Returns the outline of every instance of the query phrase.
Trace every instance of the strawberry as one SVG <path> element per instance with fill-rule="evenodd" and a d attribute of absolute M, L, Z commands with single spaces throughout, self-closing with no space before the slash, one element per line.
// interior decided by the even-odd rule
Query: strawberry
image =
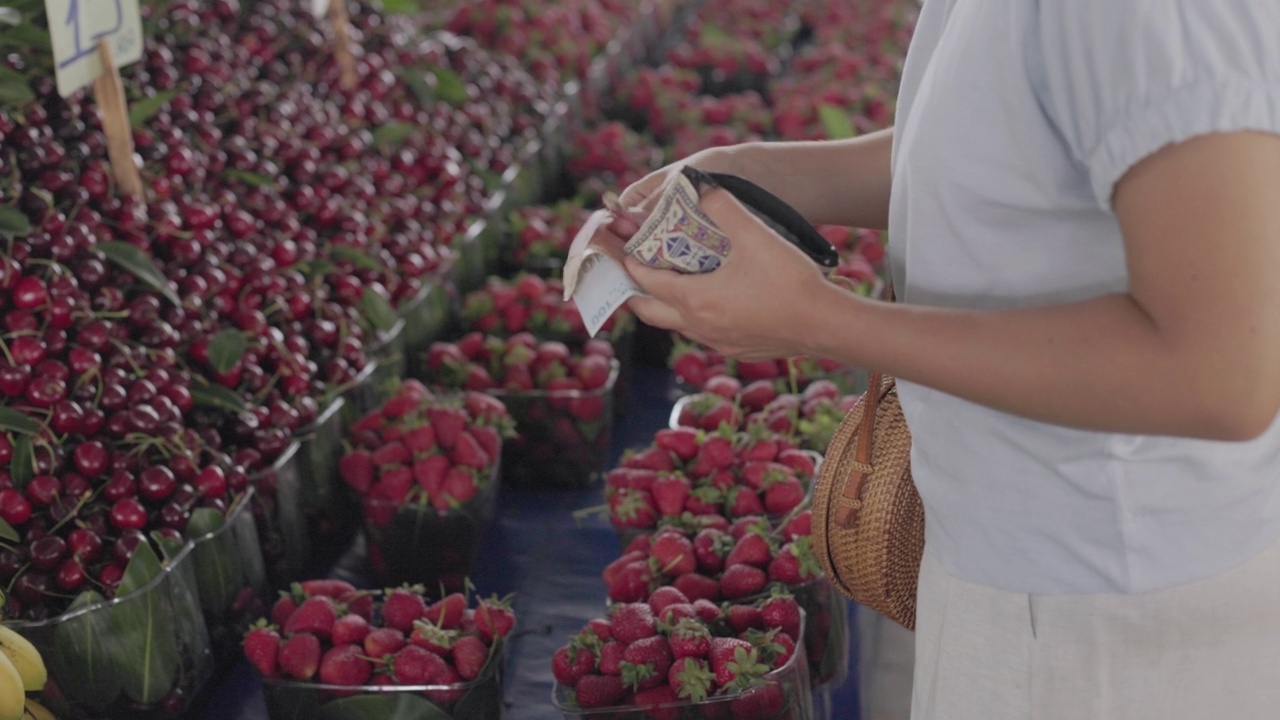
<path fill-rule="evenodd" d="M 716 637 L 711 639 L 711 648 L 709 658 L 716 685 L 721 688 L 729 686 L 743 687 L 766 674 L 770 670 L 767 666 L 760 663 L 758 652 L 749 642 L 736 638 Z"/>
<path fill-rule="evenodd" d="M 675 455 L 681 462 L 688 462 L 696 456 L 699 446 L 698 432 L 690 428 L 660 429 L 654 436 L 654 443 L 660 448 Z"/>
<path fill-rule="evenodd" d="M 346 581 L 335 579 L 313 579 L 302 581 L 298 585 L 304 596 L 309 597 L 320 595 L 329 597 L 337 600 L 343 596 L 356 591 L 355 587 Z"/>
<path fill-rule="evenodd" d="M 403 503 L 414 482 L 412 471 L 408 466 L 399 465 L 389 468 L 384 468 L 380 474 L 379 478 L 372 491 L 374 496 L 389 500 L 397 504 Z"/>
<path fill-rule="evenodd" d="M 742 382 L 738 379 L 729 375 L 719 374 L 708 378 L 702 385 L 700 390 L 723 397 L 729 400 L 734 400 L 743 388 Z"/>
<path fill-rule="evenodd" d="M 621 664 L 626 646 L 625 644 L 616 640 L 605 641 L 601 647 L 598 662 L 599 673 L 609 675 L 621 675 Z"/>
<path fill-rule="evenodd" d="M 620 556 L 606 565 L 602 572 L 602 578 L 607 586 L 614 584 L 615 580 L 617 576 L 628 563 L 639 561 L 647 561 L 648 556 L 647 545 L 647 541 L 644 549 L 627 550 Z"/>
<path fill-rule="evenodd" d="M 773 381 L 768 379 L 761 379 L 747 383 L 739 394 L 738 399 L 743 408 L 749 411 L 757 411 L 763 409 L 778 396 L 778 391 Z"/>
<path fill-rule="evenodd" d="M 663 608 L 662 612 L 658 614 L 659 621 L 665 625 L 671 625 L 684 618 L 697 618 L 697 613 L 692 604 L 687 603 L 675 603 L 668 605 Z"/>
<path fill-rule="evenodd" d="M 411 460 L 412 456 L 407 446 L 402 441 L 393 441 L 385 444 L 373 451 L 371 458 L 375 466 L 381 468 L 405 463 Z"/>
<path fill-rule="evenodd" d="M 748 382 L 761 379 L 772 379 L 780 376 L 779 361 L 769 360 L 748 361 L 739 359 L 736 364 L 736 370 L 737 376 Z"/>
<path fill-rule="evenodd" d="M 329 638 L 334 624 L 337 618 L 337 611 L 333 600 L 326 596 L 315 596 L 309 598 L 299 605 L 295 611 L 289 618 L 283 629 L 285 634 L 292 635 L 305 632 L 313 634 L 321 638 Z"/>
<path fill-rule="evenodd" d="M 678 697 L 696 703 L 701 703 L 709 697 L 715 681 L 715 677 L 711 670 L 707 661 L 699 657 L 679 657 L 671 666 L 668 676 L 669 685 Z"/>
<path fill-rule="evenodd" d="M 616 493 L 609 499 L 610 511 L 610 518 L 615 526 L 621 528 L 646 528 L 651 527 L 656 523 L 657 517 L 650 493 L 642 490 L 634 490 Z"/>
<path fill-rule="evenodd" d="M 665 675 L 659 681 L 658 685 L 636 691 L 633 698 L 633 703 L 644 711 L 644 717 L 653 720 L 679 720 L 681 713 L 681 707 L 671 705 L 679 700 L 675 692 L 667 683 Z"/>
<path fill-rule="evenodd" d="M 714 403 L 700 416 L 699 427 L 704 430 L 714 432 L 727 428 L 735 429 L 741 426 L 742 420 L 742 412 L 737 406 L 727 400 L 722 399 Z"/>
<path fill-rule="evenodd" d="M 367 494 L 374 480 L 376 469 L 372 454 L 362 449 L 357 449 L 343 455 L 340 459 L 338 465 L 338 471 L 341 478 L 359 494 Z"/>
<path fill-rule="evenodd" d="M 393 627 L 373 628 L 365 638 L 363 644 L 366 656 L 379 659 L 395 653 L 405 646 L 406 642 L 404 633 Z"/>
<path fill-rule="evenodd" d="M 738 518 L 738 517 L 759 515 L 764 512 L 766 508 L 756 491 L 746 486 L 738 486 L 729 490 L 726 494 L 725 514 L 729 517 Z"/>
<path fill-rule="evenodd" d="M 654 579 L 652 568 L 647 560 L 636 560 L 627 563 L 618 570 L 608 588 L 609 599 L 614 602 L 643 602 L 651 592 Z"/>
<path fill-rule="evenodd" d="M 811 477 L 815 469 L 815 461 L 812 455 L 804 451 L 793 448 L 779 452 L 777 459 L 779 462 L 788 466 L 798 475 L 804 477 Z"/>
<path fill-rule="evenodd" d="M 584 390 L 596 390 L 606 386 L 612 371 L 612 366 L 609 359 L 598 355 L 589 355 L 580 359 L 574 371 L 575 376 L 582 384 Z"/>
<path fill-rule="evenodd" d="M 612 627 L 610 622 L 603 618 L 593 618 L 587 622 L 587 629 L 591 631 L 595 636 L 601 640 L 608 640 L 612 638 Z"/>
<path fill-rule="evenodd" d="M 713 528 L 706 528 L 698 532 L 693 539 L 692 543 L 699 572 L 710 575 L 717 574 L 723 569 L 724 559 L 734 544 L 733 538 L 726 532 Z"/>
<path fill-rule="evenodd" d="M 397 588 L 389 593 L 384 600 L 382 608 L 382 616 L 385 626 L 397 629 L 404 633 L 412 632 L 414 621 L 422 619 L 426 608 L 422 596 L 410 588 Z"/>
<path fill-rule="evenodd" d="M 724 495 L 723 491 L 711 486 L 700 486 L 690 492 L 686 500 L 685 510 L 693 515 L 719 515 Z"/>
<path fill-rule="evenodd" d="M 728 565 L 721 576 L 719 586 L 721 595 L 729 599 L 735 599 L 747 597 L 758 593 L 764 588 L 767 582 L 767 577 L 764 571 L 757 567 L 750 565 L 740 563 Z"/>
<path fill-rule="evenodd" d="M 769 580 L 791 585 L 801 584 L 822 574 L 821 567 L 813 551 L 811 538 L 805 536 L 786 544 L 781 548 L 770 563 L 767 569 Z"/>
<path fill-rule="evenodd" d="M 263 676 L 269 678 L 275 676 L 278 668 L 278 655 L 282 639 L 272 626 L 260 624 L 251 629 L 244 637 L 242 645 L 247 658 Z"/>
<path fill-rule="evenodd" d="M 515 623 L 515 618 L 508 601 L 493 597 L 480 600 L 477 604 L 474 615 L 476 630 L 483 639 L 490 644 L 507 636 L 513 628 Z"/>
<path fill-rule="evenodd" d="M 467 502 L 477 495 L 476 478 L 471 469 L 455 466 L 448 469 L 443 478 L 439 502 L 433 501 L 433 506 L 440 510 Z"/>
<path fill-rule="evenodd" d="M 713 472 L 709 478 L 704 478 L 704 482 L 711 487 L 721 491 L 722 495 L 727 493 L 729 490 L 741 485 L 737 474 L 732 469 L 726 468 L 722 468 Z"/>
<path fill-rule="evenodd" d="M 576 644 L 572 641 L 554 652 L 552 659 L 552 667 L 553 675 L 559 684 L 569 687 L 573 687 L 579 679 L 585 675 L 595 672 L 596 666 L 596 658 L 589 648 Z"/>
<path fill-rule="evenodd" d="M 437 444 L 434 428 L 430 425 L 423 425 L 406 431 L 402 437 L 402 441 L 411 452 L 414 457 L 418 457 L 436 450 Z"/>
<path fill-rule="evenodd" d="M 781 687 L 777 682 L 767 682 L 746 689 L 740 694 L 730 701 L 730 712 L 733 717 L 743 720 L 751 720 L 776 717 L 784 711 L 786 700 Z M 755 667 L 769 667 L 757 663 Z"/>
<path fill-rule="evenodd" d="M 735 519 L 726 530 L 733 539 L 735 543 L 748 534 L 760 534 L 762 535 L 770 533 L 770 524 L 764 516 L 745 516 Z"/>
<path fill-rule="evenodd" d="M 657 471 L 647 469 L 623 467 L 619 467 L 609 471 L 606 476 L 606 487 L 615 490 L 624 490 L 633 489 L 651 492 L 659 476 Z"/>
<path fill-rule="evenodd" d="M 764 508 L 767 513 L 774 516 L 782 516 L 790 512 L 804 502 L 806 492 L 802 483 L 792 475 L 773 482 L 768 485 L 765 491 Z"/>
<path fill-rule="evenodd" d="M 677 659 L 688 657 L 705 657 L 710 649 L 710 632 L 703 622 L 695 618 L 682 618 L 672 628 L 669 635 L 669 643 L 673 657 Z"/>
<path fill-rule="evenodd" d="M 692 488 L 688 479 L 678 474 L 664 474 L 653 481 L 651 492 L 654 506 L 662 516 L 671 517 L 680 515 L 684 510 L 687 499 Z"/>
<path fill-rule="evenodd" d="M 776 593 L 760 605 L 759 611 L 766 626 L 778 628 L 784 633 L 794 638 L 801 636 L 802 613 L 799 605 L 793 596 L 787 593 Z"/>
<path fill-rule="evenodd" d="M 631 642 L 625 649 L 621 666 L 623 683 L 634 690 L 638 690 L 655 687 L 665 682 L 672 659 L 672 655 L 667 638 L 660 634 Z"/>
<path fill-rule="evenodd" d="M 360 644 L 368 634 L 371 628 L 367 620 L 359 614 L 346 614 L 336 620 L 333 624 L 331 630 L 331 642 L 335 645 Z"/>
<path fill-rule="evenodd" d="M 277 627 L 283 628 L 297 607 L 297 602 L 289 593 L 281 592 L 280 596 L 273 605 L 270 616 L 271 624 Z"/>
<path fill-rule="evenodd" d="M 490 459 L 490 465 L 499 458 L 502 445 L 502 438 L 498 429 L 488 425 L 474 425 L 468 428 L 467 433 L 472 436 Z"/>
<path fill-rule="evenodd" d="M 703 598 L 694 601 L 692 605 L 698 618 L 708 624 L 716 623 L 723 618 L 724 612 L 721 606 L 710 599 Z"/>
<path fill-rule="evenodd" d="M 720 583 L 714 579 L 698 573 L 687 573 L 676 578 L 672 584 L 682 592 L 694 602 L 700 599 L 713 600 L 718 600 L 721 595 Z"/>
<path fill-rule="evenodd" d="M 444 406 L 432 406 L 427 410 L 431 425 L 435 431 L 437 441 L 439 445 L 447 450 L 452 449 L 458 438 L 463 432 L 468 422 L 465 411 L 459 408 Z"/>
<path fill-rule="evenodd" d="M 417 406 L 421 398 L 408 393 L 398 393 L 383 404 L 381 411 L 385 417 L 395 420 L 402 417 L 413 411 Z"/>
<path fill-rule="evenodd" d="M 606 400 L 604 396 L 592 394 L 588 395 L 577 395 L 570 399 L 568 409 L 573 418 L 580 423 L 588 424 L 596 421 L 605 415 L 606 407 Z"/>
<path fill-rule="evenodd" d="M 575 686 L 575 696 L 580 707 L 584 709 L 602 708 L 614 705 L 621 701 L 627 694 L 621 676 L 589 674 L 582 677 Z"/>
<path fill-rule="evenodd" d="M 467 607 L 467 597 L 461 593 L 455 592 L 448 595 L 426 607 L 423 616 L 426 621 L 444 629 L 457 629 L 461 627 L 464 614 Z"/>
<path fill-rule="evenodd" d="M 467 413 L 480 422 L 492 424 L 500 422 L 509 418 L 509 412 L 500 399 L 489 394 L 477 392 L 465 392 L 464 397 L 464 406 Z"/>
<path fill-rule="evenodd" d="M 650 549 L 650 557 L 656 572 L 665 575 L 676 576 L 695 571 L 697 567 L 697 562 L 692 542 L 683 535 L 668 532 L 659 534 L 654 537 Z"/>
<path fill-rule="evenodd" d="M 701 387 L 708 377 L 708 371 L 709 359 L 706 352 L 700 348 L 692 347 L 687 349 L 675 358 L 672 364 L 672 368 L 679 379 L 690 385 Z"/>
<path fill-rule="evenodd" d="M 472 433 L 464 431 L 458 435 L 450 454 L 454 463 L 461 466 L 480 470 L 488 468 L 492 462 L 492 458 Z"/>
<path fill-rule="evenodd" d="M 809 508 L 797 513 L 797 514 L 785 523 L 782 529 L 782 537 L 784 541 L 791 541 L 801 537 L 807 537 L 811 535 L 812 512 Z"/>
<path fill-rule="evenodd" d="M 408 642 L 443 657 L 448 655 L 459 635 L 459 631 L 454 629 L 445 629 L 439 626 L 423 620 L 419 620 L 414 622 L 414 628 L 408 638 Z"/>
<path fill-rule="evenodd" d="M 391 669 L 398 683 L 402 685 L 429 685 L 440 684 L 450 670 L 445 660 L 438 655 L 418 646 L 410 644 L 405 646 L 395 653 L 391 662 Z"/>
<path fill-rule="evenodd" d="M 459 344 L 448 342 L 434 342 L 428 348 L 426 356 L 427 366 L 433 370 L 438 370 L 450 363 L 465 363 L 469 356 L 463 352 Z"/>
<path fill-rule="evenodd" d="M 278 662 L 279 668 L 293 678 L 304 680 L 310 679 L 317 671 L 321 657 L 321 647 L 320 640 L 314 635 L 308 632 L 300 632 L 291 636 L 281 644 L 278 654 Z"/>
<path fill-rule="evenodd" d="M 734 451 L 731 439 L 718 435 L 714 435 L 706 438 L 696 453 L 690 473 L 694 477 L 706 477 L 710 475 L 716 470 L 730 467 L 734 462 Z"/>
<path fill-rule="evenodd" d="M 427 493 L 428 498 L 433 499 L 440 494 L 443 483 L 445 473 L 450 466 L 450 461 L 447 456 L 440 454 L 431 454 L 416 460 L 413 464 L 412 469 L 415 483 Z"/>
<path fill-rule="evenodd" d="M 339 644 L 328 650 L 322 657 L 319 668 L 319 678 L 322 683 L 334 685 L 351 686 L 363 685 L 369 678 L 372 672 L 372 664 L 362 656 L 362 648 L 354 644 Z"/>
<path fill-rule="evenodd" d="M 646 601 L 656 617 L 661 618 L 664 610 L 669 606 L 677 604 L 685 604 L 689 603 L 689 599 L 681 592 L 672 586 L 663 586 L 656 589 L 651 593 Z"/>
<path fill-rule="evenodd" d="M 727 607 L 726 613 L 729 623 L 736 634 L 741 634 L 750 629 L 762 629 L 766 626 L 762 611 L 753 605 L 737 604 L 732 604 Z"/>
<path fill-rule="evenodd" d="M 766 568 L 773 556 L 773 552 L 768 540 L 761 534 L 750 532 L 740 538 L 729 553 L 725 560 L 726 567 L 743 563 L 760 568 Z"/>
<path fill-rule="evenodd" d="M 654 470 L 661 472 L 675 470 L 675 464 L 671 454 L 655 445 L 639 451 L 627 451 L 620 464 L 625 467 Z"/>
<path fill-rule="evenodd" d="M 655 618 L 652 610 L 647 603 L 641 602 L 619 604 L 615 607 L 610 617 L 613 637 L 619 641 L 628 644 L 644 638 L 652 636 L 657 633 Z"/>
<path fill-rule="evenodd" d="M 461 678 L 465 681 L 472 680 L 479 676 L 488 661 L 489 655 L 489 646 L 480 637 L 473 635 L 463 635 L 457 639 L 453 646 L 452 655 L 454 666 Z"/>

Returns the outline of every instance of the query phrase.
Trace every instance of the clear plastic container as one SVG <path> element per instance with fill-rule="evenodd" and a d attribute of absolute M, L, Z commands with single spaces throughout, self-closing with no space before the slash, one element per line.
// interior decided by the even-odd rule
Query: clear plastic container
<path fill-rule="evenodd" d="M 349 420 L 346 411 L 349 406 L 343 398 L 338 398 L 323 410 L 315 422 L 298 433 L 298 482 L 294 499 L 300 512 L 306 538 L 306 550 L 291 554 L 306 561 L 296 572 L 306 575 L 312 575 L 327 568 L 351 545 L 359 526 L 358 508 L 351 504 L 336 469 L 338 460 L 343 450 L 344 430 Z"/>
<path fill-rule="evenodd" d="M 362 720 L 376 718 L 434 720 L 438 718 L 455 718 L 459 720 L 500 720 L 502 712 L 502 672 L 504 648 L 499 646 L 479 676 L 472 681 L 450 685 L 420 686 L 373 685 L 357 686 L 326 685 L 322 683 L 266 678 L 261 681 L 270 720 Z"/>
<path fill-rule="evenodd" d="M 403 335 L 405 355 L 407 360 L 406 374 L 411 377 L 421 377 L 426 370 L 422 363 L 424 354 L 431 343 L 441 338 L 451 319 L 457 300 L 457 292 L 450 280 L 449 269 L 453 263 L 452 258 L 446 266 L 427 282 L 419 292 L 400 306 L 398 311 L 405 322 Z"/>
<path fill-rule="evenodd" d="M 270 466 L 253 474 L 250 483 L 255 489 L 251 502 L 263 559 L 269 583 L 272 587 L 286 587 L 291 581 L 303 578 L 311 560 L 309 539 L 300 501 L 302 479 L 299 452 L 302 443 L 294 440 Z"/>
<path fill-rule="evenodd" d="M 428 503 L 403 504 L 373 497 L 359 498 L 363 508 L 363 525 L 370 568 L 379 585 L 391 587 L 406 583 L 422 585 L 433 590 L 441 588 L 446 592 L 463 591 L 473 563 L 496 512 L 501 462 L 494 464 L 489 477 L 478 487 L 476 497 L 455 507 L 438 509 Z"/>

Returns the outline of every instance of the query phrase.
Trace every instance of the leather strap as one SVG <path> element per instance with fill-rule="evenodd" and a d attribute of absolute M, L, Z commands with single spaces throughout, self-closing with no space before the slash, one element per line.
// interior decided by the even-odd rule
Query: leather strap
<path fill-rule="evenodd" d="M 862 503 L 861 499 L 863 486 L 872 473 L 873 441 L 875 423 L 880 402 L 886 392 L 883 373 L 872 372 L 863 400 L 862 413 L 859 421 L 854 459 L 835 508 L 835 518 L 837 525 L 844 529 L 851 529 L 855 522 Z M 886 298 L 890 303 L 895 301 L 892 281 L 886 284 Z"/>

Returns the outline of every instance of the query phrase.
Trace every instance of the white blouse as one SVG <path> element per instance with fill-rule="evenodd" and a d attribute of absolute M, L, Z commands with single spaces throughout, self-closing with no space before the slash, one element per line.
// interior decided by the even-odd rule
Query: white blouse
<path fill-rule="evenodd" d="M 1132 164 L 1167 144 L 1214 131 L 1256 130 L 1280 133 L 1280 0 L 927 0 L 906 63 L 898 107 L 890 228 L 890 250 L 900 297 L 907 303 L 962 308 L 1024 307 L 1080 300 L 1127 289 L 1124 247 L 1109 200 L 1115 184 Z M 1081 431 L 1015 417 L 914 384 L 900 383 L 900 394 L 913 435 L 913 472 L 926 507 L 927 542 L 945 569 L 961 579 L 1028 593 L 1136 593 L 1173 586 L 1225 571 L 1280 539 L 1280 421 L 1257 440 L 1235 443 Z"/>

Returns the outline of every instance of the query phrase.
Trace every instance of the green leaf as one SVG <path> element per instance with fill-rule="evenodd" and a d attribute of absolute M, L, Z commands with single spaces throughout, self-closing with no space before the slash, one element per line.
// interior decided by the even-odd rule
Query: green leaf
<path fill-rule="evenodd" d="M 176 89 L 167 91 L 161 92 L 153 96 L 144 98 L 133 103 L 129 110 L 129 117 L 130 125 L 134 128 L 140 128 L 180 92 Z"/>
<path fill-rule="evenodd" d="M 216 532 L 225 528 L 226 518 L 214 508 L 199 508 L 192 511 L 186 530 L 187 537 L 196 542 L 192 558 L 202 607 L 209 613 L 221 614 L 231 607 L 242 585 L 233 534 L 225 532 Z"/>
<path fill-rule="evenodd" d="M 32 229 L 30 221 L 24 212 L 14 207 L 8 206 L 0 206 L 0 232 L 15 236 L 24 237 L 30 234 Z"/>
<path fill-rule="evenodd" d="M 730 36 L 719 26 L 708 23 L 703 25 L 701 31 L 699 39 L 699 44 L 706 46 L 717 46 L 725 44 L 730 40 Z"/>
<path fill-rule="evenodd" d="M 139 248 L 126 242 L 116 241 L 100 243 L 95 246 L 112 262 L 129 272 L 145 284 L 158 292 L 176 306 L 181 306 L 180 300 L 169 286 L 167 280 L 155 265 L 150 256 Z"/>
<path fill-rule="evenodd" d="M 382 5 L 385 14 L 416 15 L 422 11 L 420 3 L 415 0 L 383 0 Z"/>
<path fill-rule="evenodd" d="M 432 68 L 431 72 L 435 76 L 436 82 L 434 93 L 438 99 L 452 106 L 458 106 L 466 102 L 470 97 L 465 85 L 457 74 L 446 68 Z"/>
<path fill-rule="evenodd" d="M 296 270 L 301 273 L 307 278 L 311 278 L 324 275 L 336 269 L 335 263 L 320 259 L 311 259 L 295 263 L 290 269 Z"/>
<path fill-rule="evenodd" d="M 817 109 L 821 123 L 828 138 L 835 140 L 853 137 L 857 134 L 849 115 L 845 110 L 828 104 L 819 104 Z"/>
<path fill-rule="evenodd" d="M 238 180 L 252 186 L 257 187 L 269 186 L 273 184 L 273 179 L 264 175 L 236 168 L 228 168 L 223 173 L 226 178 L 231 179 Z"/>
<path fill-rule="evenodd" d="M 208 341 L 208 356 L 210 365 L 217 373 L 226 373 L 231 371 L 242 359 L 248 343 L 248 339 L 242 331 L 234 328 L 227 328 L 217 333 Z"/>
<path fill-rule="evenodd" d="M 115 662 L 125 694 L 133 701 L 149 705 L 158 702 L 172 689 L 181 662 L 170 589 L 166 584 L 168 577 L 155 584 L 150 584 L 165 571 L 150 543 L 139 543 L 135 549 L 117 589 L 118 602 L 110 607 L 110 636 L 116 656 Z"/>
<path fill-rule="evenodd" d="M 159 532 L 154 531 L 150 533 L 151 540 L 155 542 L 160 551 L 165 563 L 169 563 L 176 559 L 178 555 L 185 546 L 185 542 Z"/>
<path fill-rule="evenodd" d="M 14 544 L 21 542 L 21 538 L 17 531 L 7 522 L 0 518 L 0 540 L 6 540 Z M 3 601 L 0 601 L 0 605 L 2 605 Z M 3 597 L 1 593 L 0 597 Z"/>
<path fill-rule="evenodd" d="M 35 96 L 26 78 L 15 71 L 4 67 L 0 67 L 0 105 L 16 105 L 34 100 Z"/>
<path fill-rule="evenodd" d="M 68 618 L 56 624 L 53 631 L 52 652 L 45 657 L 52 675 L 63 681 L 59 684 L 61 691 L 73 702 L 100 714 L 121 693 L 121 681 L 115 667 L 117 653 L 113 653 L 110 645 L 114 642 L 109 625 L 111 615 L 105 606 L 77 615 L 81 609 L 106 602 L 104 597 L 91 589 L 79 594 L 70 605 L 65 614 Z"/>
<path fill-rule="evenodd" d="M 376 271 L 380 271 L 384 268 L 377 261 L 358 249 L 350 246 L 342 245 L 331 246 L 330 253 L 336 260 L 349 262 L 356 266 L 356 268 Z"/>
<path fill-rule="evenodd" d="M 403 122 L 390 122 L 377 128 L 373 133 L 374 142 L 376 147 L 382 148 L 395 147 L 401 144 L 418 129 L 414 124 Z"/>
<path fill-rule="evenodd" d="M 190 390 L 195 404 L 204 407 L 235 413 L 244 412 L 246 408 L 245 399 L 238 393 L 226 387 L 210 383 L 199 375 L 193 375 Z"/>
<path fill-rule="evenodd" d="M 381 693 L 344 698 L 326 703 L 320 707 L 317 720 L 451 720 L 451 716 L 439 707 L 420 696 L 408 693 Z"/>
<path fill-rule="evenodd" d="M 35 465 L 34 448 L 30 437 L 23 436 L 16 439 L 13 443 L 12 456 L 10 462 L 10 475 L 16 487 L 23 489 L 34 474 Z"/>
<path fill-rule="evenodd" d="M 41 426 L 24 413 L 11 407 L 0 406 L 0 431 L 14 432 L 27 435 L 36 435 L 39 431 Z"/>
<path fill-rule="evenodd" d="M 373 328 L 379 331 L 386 331 L 392 329 L 398 320 L 397 313 L 387 300 L 371 288 L 366 288 L 358 304 L 358 308 Z"/>
<path fill-rule="evenodd" d="M 425 70 L 419 67 L 409 67 L 401 70 L 398 74 L 399 79 L 407 85 L 421 104 L 426 105 L 432 104 L 435 99 L 435 93 L 424 77 Z"/>

